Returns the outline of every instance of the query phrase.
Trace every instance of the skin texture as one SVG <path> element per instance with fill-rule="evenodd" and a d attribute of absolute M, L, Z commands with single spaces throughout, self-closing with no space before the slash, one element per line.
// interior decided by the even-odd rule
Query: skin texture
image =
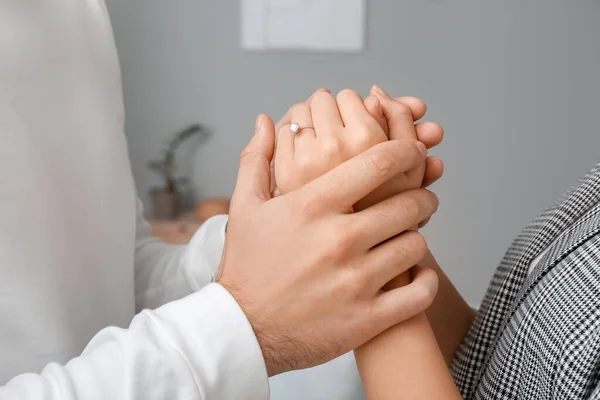
<path fill-rule="evenodd" d="M 414 123 L 415 116 L 412 109 L 400 101 L 390 98 L 380 87 L 374 87 L 369 97 L 364 101 L 354 92 L 346 90 L 337 95 L 337 103 L 329 93 L 318 92 L 306 103 L 295 107 L 291 114 L 291 120 L 303 126 L 312 126 L 316 128 L 301 132 L 294 138 L 281 126 L 275 163 L 275 176 L 280 193 L 288 193 L 326 173 L 349 158 L 389 139 L 399 141 L 417 141 L 418 133 Z M 416 317 L 390 328 L 355 351 L 365 390 L 369 399 L 428 398 L 460 398 L 446 367 L 444 359 L 425 314 L 421 313 Z M 423 162 L 411 170 L 394 177 L 354 204 L 354 209 L 359 211 L 397 194 L 422 186 L 427 175 L 427 163 Z M 411 276 L 407 271 L 386 284 L 382 291 L 393 291 L 411 283 Z M 417 276 L 425 269 L 421 267 L 414 267 L 412 271 Z M 398 258 L 392 262 L 399 262 L 404 254 L 397 254 Z M 429 382 L 432 374 L 437 377 L 433 383 Z M 358 130 L 356 121 L 362 122 L 362 128 Z M 428 382 L 425 389 L 423 382 Z"/>
<path fill-rule="evenodd" d="M 422 312 L 431 305 L 437 290 L 437 277 L 433 271 L 425 269 L 413 276 L 413 280 L 408 286 L 384 292 L 382 288 L 389 280 L 407 270 L 425 256 L 428 246 L 417 232 L 406 232 L 409 228 L 430 217 L 437 210 L 438 198 L 425 188 L 407 191 L 355 213 L 352 206 L 393 177 L 412 170 L 425 162 L 426 149 L 412 141 L 385 141 L 356 156 L 349 159 L 304 186 L 275 198 L 271 196 L 271 164 L 274 150 L 275 126 L 267 116 L 258 117 L 255 134 L 241 156 L 237 183 L 232 200 L 227 236 L 218 282 L 230 292 L 245 313 L 258 339 L 269 375 L 320 364 L 339 356 L 361 345 L 387 329 Z M 357 130 L 365 130 L 366 121 L 355 122 Z M 398 262 L 398 254 L 403 254 L 402 261 Z"/>
<path fill-rule="evenodd" d="M 427 309 L 426 314 L 436 338 L 441 351 L 447 364 L 451 362 L 464 339 L 476 316 L 475 311 L 471 309 L 436 261 L 433 255 L 429 252 L 420 264 L 435 271 L 439 279 L 439 291 L 432 305 Z"/>
<path fill-rule="evenodd" d="M 440 144 L 443 138 L 444 130 L 439 124 L 432 122 L 422 122 L 420 123 L 415 123 L 415 132 L 419 141 L 425 144 L 428 150 Z M 377 92 L 384 92 L 381 88 L 375 85 L 371 91 L 371 95 L 365 101 L 365 107 L 369 112 L 378 122 L 389 138 L 389 126 L 378 101 L 372 98 L 377 96 Z M 423 187 L 427 187 L 436 182 L 443 174 L 444 166 L 441 160 L 434 156 L 428 156 L 425 163 L 426 167 L 425 174 L 423 180 Z M 414 122 L 424 118 L 427 109 L 426 105 L 422 100 L 415 97 L 399 97 L 392 100 L 402 104 L 410 109 Z M 297 106 L 310 103 L 312 96 L 307 101 L 293 105 L 275 126 L 276 132 L 281 132 L 282 127 L 289 126 L 292 122 L 292 113 Z M 271 169 L 272 174 L 271 178 L 272 190 L 275 195 L 279 193 L 274 172 L 274 162 L 271 162 Z M 314 96 L 322 92 L 330 93 L 327 89 L 323 88 L 316 91 L 313 95 Z"/>

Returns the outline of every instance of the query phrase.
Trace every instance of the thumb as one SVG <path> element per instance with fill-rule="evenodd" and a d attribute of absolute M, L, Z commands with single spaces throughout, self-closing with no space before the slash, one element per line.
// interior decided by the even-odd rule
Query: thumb
<path fill-rule="evenodd" d="M 271 171 L 270 166 L 274 151 L 275 135 L 274 122 L 267 116 L 262 114 L 257 117 L 255 130 L 254 134 L 249 143 L 240 155 L 240 164 L 236 186 L 232 199 L 232 209 L 236 210 L 240 208 L 254 208 L 259 206 L 271 198 L 270 189 Z"/>

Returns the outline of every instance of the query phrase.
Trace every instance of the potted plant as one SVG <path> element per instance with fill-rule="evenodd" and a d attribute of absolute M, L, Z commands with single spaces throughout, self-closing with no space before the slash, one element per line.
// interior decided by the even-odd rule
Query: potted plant
<path fill-rule="evenodd" d="M 176 171 L 175 158 L 178 147 L 185 141 L 198 134 L 204 140 L 208 135 L 201 125 L 197 124 L 193 124 L 178 132 L 167 141 L 167 146 L 161 159 L 157 160 L 153 160 L 148 163 L 148 167 L 163 178 L 164 182 L 162 187 L 151 190 L 150 194 L 152 206 L 152 217 L 159 220 L 172 219 L 176 218 L 179 214 L 181 206 L 181 186 L 187 183 L 188 179 L 184 177 L 176 177 Z"/>

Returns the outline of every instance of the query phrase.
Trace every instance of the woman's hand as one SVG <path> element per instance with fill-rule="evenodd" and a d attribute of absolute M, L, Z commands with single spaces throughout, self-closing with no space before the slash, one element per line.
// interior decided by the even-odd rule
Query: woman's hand
<path fill-rule="evenodd" d="M 386 132 L 386 136 L 391 140 L 420 140 L 419 136 L 427 140 L 439 143 L 443 136 L 443 130 L 439 124 L 431 123 L 424 123 L 415 125 L 414 120 L 422 117 L 426 110 L 425 104 L 417 98 L 406 98 L 402 101 L 395 100 L 390 97 L 379 86 L 374 86 L 371 91 L 371 95 L 365 100 L 365 105 L 369 111 L 377 120 Z M 400 174 L 384 184 L 354 206 L 356 210 L 361 210 L 406 190 L 417 188 L 429 183 L 425 181 L 426 163 L 404 174 Z M 427 181 L 435 181 L 443 172 L 443 165 L 440 160 L 433 158 L 428 158 L 429 166 L 429 175 L 434 174 L 433 179 L 430 175 Z M 413 108 L 409 107 L 412 102 Z"/>
<path fill-rule="evenodd" d="M 290 129 L 290 125 L 285 125 L 279 130 L 275 160 L 275 178 L 280 194 L 286 194 L 302 186 L 323 175 L 345 161 L 388 139 L 384 131 L 373 116 L 366 109 L 362 99 L 355 91 L 343 90 L 337 95 L 337 101 L 329 92 L 321 91 L 314 94 L 306 103 L 296 106 L 291 113 L 292 123 L 299 125 L 300 131 L 293 133 Z M 425 146 L 421 144 L 423 153 L 427 152 Z M 378 102 L 377 98 L 371 97 L 374 101 Z"/>
<path fill-rule="evenodd" d="M 339 111 L 334 109 L 336 102 L 326 89 L 320 89 L 308 100 L 292 107 L 277 125 L 278 139 L 278 150 L 281 136 L 288 147 L 292 146 L 299 154 L 292 164 L 276 153 L 272 178 L 274 194 L 286 193 L 312 180 L 330 170 L 340 163 L 366 150 L 376 144 L 389 139 L 412 140 L 420 140 L 429 149 L 439 144 L 443 137 L 443 130 L 440 125 L 430 122 L 414 124 L 413 121 L 421 119 L 425 115 L 426 105 L 419 99 L 414 97 L 390 98 L 381 88 L 374 86 L 369 97 L 364 101 L 364 106 L 372 118 L 368 120 L 369 128 L 358 128 L 345 125 L 345 120 Z M 425 165 L 392 179 L 355 205 L 357 211 L 368 207 L 403 191 L 421 186 L 426 187 L 438 180 L 443 174 L 443 163 L 435 157 L 427 157 Z M 291 143 L 289 127 L 293 120 L 301 126 L 311 126 L 308 122 L 312 119 L 313 109 L 320 115 L 322 106 L 329 107 L 331 114 L 339 121 L 337 125 L 329 125 L 336 131 L 326 132 L 326 125 L 299 132 Z M 357 107 L 360 97 L 354 92 L 347 90 L 338 95 L 338 105 L 350 103 Z M 322 130 L 321 135 L 317 134 L 317 129 Z M 351 129 L 360 129 L 354 134 Z M 346 119 L 351 118 L 346 111 Z M 378 127 L 372 122 L 377 122 Z"/>

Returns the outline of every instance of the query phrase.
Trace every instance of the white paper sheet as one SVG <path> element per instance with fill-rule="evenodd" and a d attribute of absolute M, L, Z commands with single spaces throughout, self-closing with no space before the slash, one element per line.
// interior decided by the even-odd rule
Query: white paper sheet
<path fill-rule="evenodd" d="M 241 40 L 243 48 L 249 50 L 289 49 L 328 51 L 357 52 L 364 48 L 366 18 L 365 11 L 366 7 L 365 0 L 241 0 Z"/>

